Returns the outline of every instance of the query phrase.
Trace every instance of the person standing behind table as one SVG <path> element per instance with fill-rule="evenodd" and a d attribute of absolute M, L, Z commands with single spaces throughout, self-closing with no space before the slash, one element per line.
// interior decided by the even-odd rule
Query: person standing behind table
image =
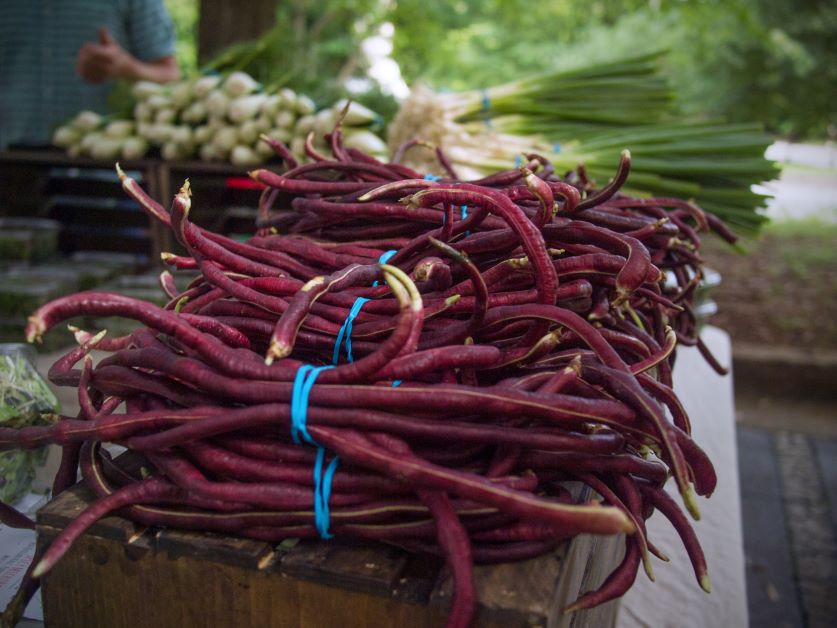
<path fill-rule="evenodd" d="M 177 80 L 180 73 L 174 57 L 175 38 L 173 24 L 161 0 L 0 0 L 0 150 L 12 145 L 47 145 L 55 127 L 85 108 L 106 114 L 108 96 L 114 79 L 166 82 Z"/>

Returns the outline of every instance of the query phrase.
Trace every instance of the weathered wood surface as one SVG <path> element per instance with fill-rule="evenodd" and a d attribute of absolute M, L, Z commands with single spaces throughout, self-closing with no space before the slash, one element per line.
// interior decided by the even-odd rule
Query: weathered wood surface
<path fill-rule="evenodd" d="M 348 540 L 303 542 L 287 547 L 214 534 L 148 528 L 136 525 L 119 516 L 109 516 L 89 530 L 42 583 L 46 627 L 51 628 L 233 627 L 297 627 L 301 628 L 398 626 L 424 628 L 444 625 L 452 587 L 441 560 L 409 554 L 391 546 Z M 560 609 L 583 591 L 598 585 L 618 561 L 621 544 L 617 538 L 584 536 L 558 547 L 554 553 L 528 561 L 476 568 L 475 578 L 480 602 L 476 626 L 493 627 L 606 628 L 615 624 L 616 601 L 593 610 L 563 616 Z M 55 499 L 38 513 L 38 543 L 46 544 L 89 503 L 93 496 L 87 487 L 77 486 Z"/>

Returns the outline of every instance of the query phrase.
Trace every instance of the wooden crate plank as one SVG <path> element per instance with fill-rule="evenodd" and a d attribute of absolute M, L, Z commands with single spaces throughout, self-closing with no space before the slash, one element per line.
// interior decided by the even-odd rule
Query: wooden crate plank
<path fill-rule="evenodd" d="M 479 602 L 477 618 L 477 623 L 482 626 L 547 626 L 549 603 L 555 593 L 557 584 L 563 574 L 565 549 L 561 544 L 554 553 L 527 560 L 502 564 L 478 566 L 474 567 L 474 581 Z M 446 577 L 441 580 L 431 596 L 431 604 L 449 608 L 453 591 L 452 578 Z"/>
<path fill-rule="evenodd" d="M 440 574 L 444 567 L 444 560 L 436 556 L 408 554 L 405 565 L 393 588 L 392 593 L 393 598 L 412 604 L 427 605 L 434 590 L 438 585 Z"/>
<path fill-rule="evenodd" d="M 212 533 L 170 529 L 158 530 L 154 535 L 154 546 L 156 550 L 166 552 L 174 556 L 188 555 L 194 558 L 257 569 L 271 560 L 274 553 L 272 545 L 264 542 Z"/>
<path fill-rule="evenodd" d="M 125 551 L 125 544 L 111 538 L 84 535 L 76 542 L 67 554 L 44 579 L 42 595 L 46 625 L 70 628 L 88 628 L 93 625 L 91 618 L 99 617 L 108 618 L 108 626 L 131 626 L 140 608 L 151 620 L 156 606 L 142 596 L 142 588 L 137 586 L 143 573 L 142 566 L 154 552 L 133 553 Z M 39 542 L 48 542 L 60 531 L 39 525 Z"/>
<path fill-rule="evenodd" d="M 80 482 L 52 500 L 37 513 L 37 520 L 38 524 L 60 529 L 65 527 L 96 499 L 95 493 L 84 482 Z M 88 530 L 87 534 L 118 540 L 129 541 L 147 533 L 147 527 L 115 515 L 102 518 Z M 144 458 L 136 454 L 128 453 L 119 456 L 117 460 L 119 466 L 122 470 L 131 475 L 139 474 L 141 467 L 146 464 Z"/>
<path fill-rule="evenodd" d="M 564 615 L 562 608 L 575 600 L 581 593 L 597 588 L 621 559 L 623 542 L 620 537 L 580 535 L 568 543 L 562 544 L 552 553 L 524 561 L 475 568 L 475 584 L 479 602 L 477 624 L 481 626 L 516 626 L 552 628 L 605 628 L 614 622 L 618 601 L 592 609 Z M 432 603 L 448 608 L 452 593 L 452 580 L 446 576 L 432 593 Z"/>
<path fill-rule="evenodd" d="M 334 586 L 381 595 L 389 596 L 407 561 L 407 553 L 390 546 L 359 541 L 348 540 L 324 541 L 303 541 L 285 554 L 281 562 L 281 571 L 290 576 Z"/>

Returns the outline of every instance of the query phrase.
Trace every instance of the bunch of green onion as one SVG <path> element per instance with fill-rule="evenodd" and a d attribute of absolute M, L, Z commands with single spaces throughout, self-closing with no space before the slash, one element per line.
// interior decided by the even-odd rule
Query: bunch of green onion
<path fill-rule="evenodd" d="M 772 139 L 757 126 L 689 119 L 679 115 L 676 95 L 661 71 L 662 51 L 608 63 L 600 63 L 552 72 L 493 87 L 461 93 L 437 93 L 423 85 L 416 86 L 387 131 L 391 150 L 416 138 L 426 143 L 407 152 L 406 162 L 432 173 L 440 168 L 430 147 L 440 147 L 448 154 L 461 179 L 506 169 L 520 154 L 538 153 L 551 160 L 559 172 L 583 165 L 589 176 L 602 185 L 615 172 L 622 149 L 630 149 L 633 159 L 629 193 L 638 195 L 673 196 L 692 199 L 742 231 L 755 231 L 766 218 L 756 210 L 764 206 L 765 196 L 752 191 L 751 187 L 776 177 L 776 167 L 763 156 Z"/>

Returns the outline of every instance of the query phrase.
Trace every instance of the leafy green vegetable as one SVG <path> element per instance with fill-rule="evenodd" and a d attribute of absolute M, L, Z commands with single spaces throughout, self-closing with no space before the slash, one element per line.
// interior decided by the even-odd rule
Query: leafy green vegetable
<path fill-rule="evenodd" d="M 24 451 L 1 451 L 0 456 L 0 498 L 3 502 L 12 504 L 25 495 L 35 476 L 35 471 L 32 452 Z"/>
<path fill-rule="evenodd" d="M 59 403 L 55 395 L 23 352 L 30 349 L 16 344 L 0 345 L 0 423 L 7 427 L 21 427 L 40 424 L 54 420 L 59 408 Z M 13 503 L 19 499 L 28 491 L 35 474 L 35 467 L 44 462 L 46 455 L 46 447 L 36 450 L 0 452 L 0 500 L 6 503 Z"/>
<path fill-rule="evenodd" d="M 59 404 L 55 395 L 31 363 L 22 355 L 15 353 L 0 353 L 0 421 L 9 426 L 34 425 L 45 421 L 44 416 L 58 412 Z"/>

